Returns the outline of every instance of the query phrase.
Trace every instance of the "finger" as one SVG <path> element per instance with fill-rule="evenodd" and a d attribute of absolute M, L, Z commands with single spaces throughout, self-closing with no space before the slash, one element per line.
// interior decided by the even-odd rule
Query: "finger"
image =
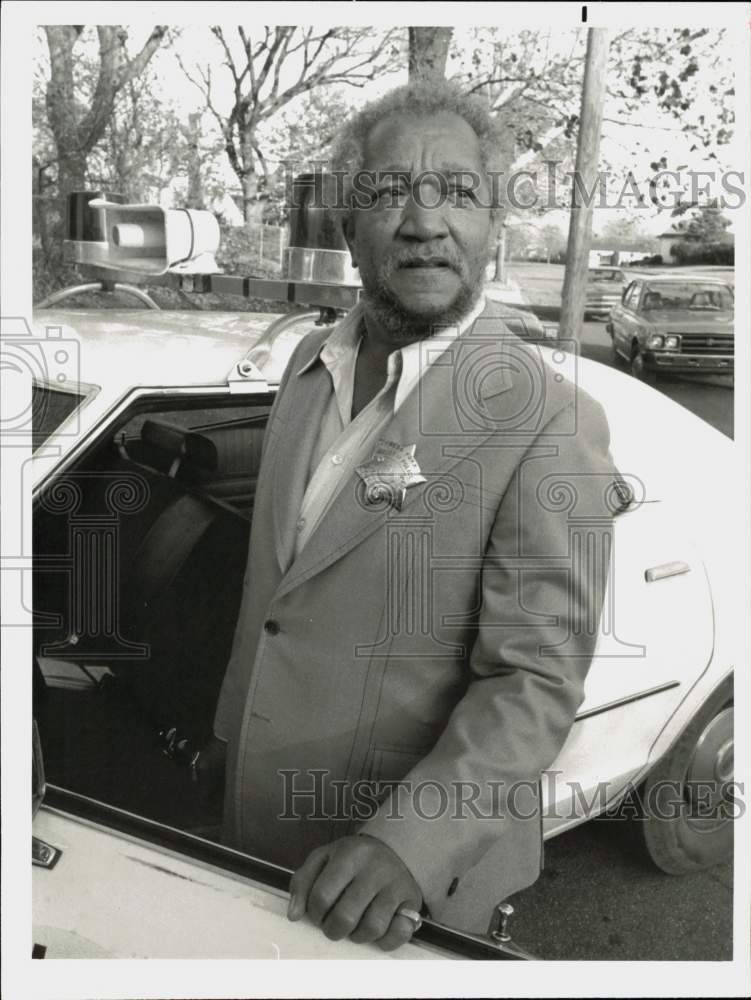
<path fill-rule="evenodd" d="M 307 913 L 312 922 L 317 926 L 321 926 L 331 910 L 336 904 L 355 876 L 355 870 L 351 863 L 339 851 L 330 855 L 326 865 L 320 873 L 308 893 L 307 906 Z"/>
<path fill-rule="evenodd" d="M 290 882 L 290 897 L 287 915 L 290 920 L 300 920 L 305 913 L 311 888 L 328 861 L 329 853 L 328 849 L 324 848 L 315 850 L 309 855 L 303 864 L 293 875 Z"/>
<path fill-rule="evenodd" d="M 376 942 L 378 947 L 384 951 L 393 951 L 410 940 L 415 931 L 415 924 L 408 918 L 397 913 L 393 917 L 389 928 L 385 935 Z"/>
<path fill-rule="evenodd" d="M 384 937 L 388 932 L 399 904 L 389 893 L 381 892 L 368 906 L 356 928 L 350 935 L 350 939 L 356 943 L 372 943 Z"/>
<path fill-rule="evenodd" d="M 327 937 L 333 940 L 340 940 L 350 935 L 358 926 L 369 905 L 377 895 L 379 888 L 378 884 L 365 876 L 359 875 L 346 888 L 337 902 L 328 913 L 322 924 L 322 928 Z"/>

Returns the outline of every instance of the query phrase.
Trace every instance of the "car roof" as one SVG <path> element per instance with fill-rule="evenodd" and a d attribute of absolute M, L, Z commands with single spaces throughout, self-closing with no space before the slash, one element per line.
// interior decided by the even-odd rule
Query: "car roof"
<path fill-rule="evenodd" d="M 724 277 L 706 276 L 693 273 L 689 274 L 678 272 L 663 272 L 655 275 L 640 274 L 636 274 L 634 278 L 652 283 L 667 282 L 673 283 L 677 281 L 688 283 L 693 282 L 703 284 L 710 283 L 719 284 L 730 287 L 732 283 L 730 279 Z"/>

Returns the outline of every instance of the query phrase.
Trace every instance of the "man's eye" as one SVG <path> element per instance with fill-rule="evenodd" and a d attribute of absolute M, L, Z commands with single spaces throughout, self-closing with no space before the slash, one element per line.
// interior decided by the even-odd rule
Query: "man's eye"
<path fill-rule="evenodd" d="M 405 193 L 404 189 L 397 185 L 393 185 L 378 190 L 377 195 L 378 203 L 383 207 L 388 207 L 391 205 L 400 204 L 405 199 Z"/>
<path fill-rule="evenodd" d="M 449 189 L 449 197 L 453 203 L 460 204 L 465 204 L 467 205 L 476 203 L 476 197 L 472 188 L 452 186 Z"/>

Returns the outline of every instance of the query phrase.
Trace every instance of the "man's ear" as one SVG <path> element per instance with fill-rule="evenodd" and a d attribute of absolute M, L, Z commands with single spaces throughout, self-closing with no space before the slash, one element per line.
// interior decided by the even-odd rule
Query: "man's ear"
<path fill-rule="evenodd" d="M 341 224 L 344 237 L 350 253 L 353 267 L 358 268 L 355 246 L 355 223 L 354 210 L 350 208 L 343 212 Z"/>

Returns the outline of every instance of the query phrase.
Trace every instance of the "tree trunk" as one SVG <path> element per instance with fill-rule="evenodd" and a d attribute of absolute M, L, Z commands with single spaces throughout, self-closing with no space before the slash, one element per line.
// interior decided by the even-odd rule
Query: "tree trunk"
<path fill-rule="evenodd" d="M 408 31 L 409 43 L 408 68 L 410 81 L 417 79 L 444 79 L 448 52 L 453 30 L 453 27 L 410 27 Z"/>
<path fill-rule="evenodd" d="M 559 334 L 564 338 L 579 339 L 585 307 L 588 261 L 592 227 L 593 197 L 582 197 L 582 192 L 576 181 L 576 177 L 586 194 L 593 193 L 598 176 L 600 142 L 605 95 L 605 80 L 609 43 L 608 30 L 591 27 L 588 32 L 574 183 L 573 187 Z"/>
<path fill-rule="evenodd" d="M 194 209 L 206 209 L 203 188 L 203 181 L 201 171 L 201 159 L 199 153 L 200 121 L 201 117 L 200 113 L 194 112 L 188 116 L 188 124 L 185 130 L 188 147 L 188 180 L 187 203 L 186 207 Z"/>
<path fill-rule="evenodd" d="M 249 223 L 255 221 L 257 213 L 257 201 L 256 197 L 257 189 L 255 173 L 248 171 L 242 176 L 241 180 L 243 200 L 243 212 L 244 222 Z"/>
<path fill-rule="evenodd" d="M 496 246 L 495 265 L 494 281 L 505 283 L 506 277 L 506 228 L 502 225 Z"/>
<path fill-rule="evenodd" d="M 48 120 L 55 142 L 59 162 L 58 193 L 63 200 L 71 191 L 84 189 L 87 156 L 102 137 L 112 114 L 115 99 L 122 86 L 142 72 L 166 33 L 166 26 L 156 27 L 139 53 L 132 60 L 128 59 L 125 44 L 128 32 L 119 25 L 98 25 L 100 63 L 93 95 L 84 114 L 76 94 L 74 70 L 75 62 L 74 47 L 83 30 L 83 26 L 47 25 L 45 29 L 50 56 L 50 78 L 46 91 L 46 104 Z"/>
<path fill-rule="evenodd" d="M 86 154 L 71 151 L 59 159 L 58 166 L 58 180 L 57 187 L 60 198 L 64 201 L 70 192 L 86 190 Z"/>

